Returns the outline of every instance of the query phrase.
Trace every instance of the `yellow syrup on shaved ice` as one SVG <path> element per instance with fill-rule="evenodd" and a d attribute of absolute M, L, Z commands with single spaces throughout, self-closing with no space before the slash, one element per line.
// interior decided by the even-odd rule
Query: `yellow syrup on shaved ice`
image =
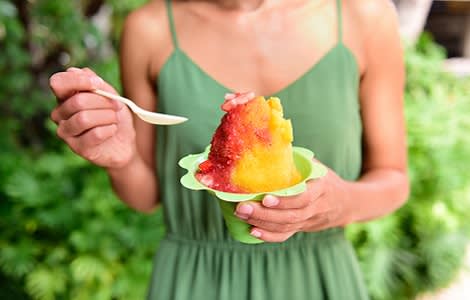
<path fill-rule="evenodd" d="M 283 109 L 279 98 L 272 97 L 267 100 L 262 96 L 254 97 L 254 93 L 244 93 L 226 97 L 226 101 L 222 107 L 226 112 L 212 138 L 208 159 L 200 164 L 196 175 L 199 181 L 213 189 L 233 193 L 246 193 L 265 192 L 277 190 L 292 186 L 301 181 L 301 176 L 295 165 L 292 146 L 293 136 L 293 130 L 290 120 L 283 119 Z"/>

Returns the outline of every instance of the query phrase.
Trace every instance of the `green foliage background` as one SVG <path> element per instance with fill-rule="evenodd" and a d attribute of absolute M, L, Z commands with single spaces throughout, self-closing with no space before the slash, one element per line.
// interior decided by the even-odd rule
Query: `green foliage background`
<path fill-rule="evenodd" d="M 361 225 L 350 226 L 348 233 L 357 250 L 370 292 L 377 299 L 411 299 L 416 293 L 438 289 L 448 284 L 462 264 L 468 241 L 470 210 L 470 179 L 466 162 L 470 161 L 470 141 L 467 136 L 470 129 L 470 107 L 469 96 L 470 78 L 458 79 L 442 70 L 445 53 L 442 48 L 434 44 L 430 36 L 425 33 L 415 45 L 409 47 L 406 52 L 407 83 L 405 96 L 409 162 L 409 173 L 411 180 L 411 195 L 407 204 L 396 213 L 380 220 Z"/>
<path fill-rule="evenodd" d="M 48 78 L 52 73 L 70 66 L 90 66 L 119 90 L 117 58 L 115 51 L 123 18 L 132 9 L 142 4 L 146 0 L 66 1 L 41 0 L 29 1 L 0 1 L 0 299 L 143 299 L 151 270 L 152 257 L 164 230 L 160 212 L 150 215 L 139 214 L 127 208 L 113 195 L 104 172 L 74 155 L 55 136 L 55 126 L 48 117 L 56 102 L 48 89 Z M 410 299 L 418 293 L 442 287 L 452 279 L 461 264 L 468 239 L 467 221 L 470 216 L 470 180 L 466 173 L 466 165 L 470 157 L 470 142 L 466 136 L 470 129 L 468 90 L 470 80 L 457 78 L 443 72 L 441 66 L 445 53 L 425 34 L 417 44 L 409 47 L 406 53 L 407 72 L 406 107 L 412 192 L 409 202 L 395 214 L 370 223 L 352 226 L 347 232 L 357 251 L 373 299 Z M 110 32 L 102 32 L 96 25 L 96 15 L 107 15 L 112 24 Z"/>

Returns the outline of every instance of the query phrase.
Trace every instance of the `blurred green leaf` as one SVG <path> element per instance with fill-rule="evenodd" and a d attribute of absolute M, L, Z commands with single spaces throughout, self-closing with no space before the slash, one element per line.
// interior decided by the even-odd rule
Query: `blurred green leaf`
<path fill-rule="evenodd" d="M 0 2 L 0 16 L 5 17 L 15 17 L 17 13 L 16 7 L 8 1 L 4 0 L 3 0 L 1 1 Z"/>
<path fill-rule="evenodd" d="M 29 294 L 35 298 L 33 299 L 44 300 L 53 300 L 57 298 L 56 295 L 65 291 L 66 283 L 66 276 L 61 269 L 51 269 L 43 267 L 35 270 L 26 276 L 26 288 Z"/>

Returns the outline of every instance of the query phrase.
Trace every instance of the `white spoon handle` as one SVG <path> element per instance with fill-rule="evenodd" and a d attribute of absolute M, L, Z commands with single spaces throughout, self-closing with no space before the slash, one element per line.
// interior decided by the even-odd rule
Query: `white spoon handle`
<path fill-rule="evenodd" d="M 132 101 L 128 99 L 102 90 L 96 89 L 91 91 L 92 92 L 110 99 L 115 100 L 121 102 L 125 104 L 141 119 L 148 123 L 162 125 L 172 125 L 182 123 L 188 120 L 188 119 L 184 117 L 165 114 L 148 111 L 143 109 L 138 106 Z"/>
<path fill-rule="evenodd" d="M 131 109 L 132 110 L 137 113 L 138 112 L 140 108 L 134 103 L 130 100 L 121 96 L 113 94 L 109 92 L 104 91 L 99 89 L 96 89 L 92 91 L 97 94 L 123 103 L 130 107 Z"/>

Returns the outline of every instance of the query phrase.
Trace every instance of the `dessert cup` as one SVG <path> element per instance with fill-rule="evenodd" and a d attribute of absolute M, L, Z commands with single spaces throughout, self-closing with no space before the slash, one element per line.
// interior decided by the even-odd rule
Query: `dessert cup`
<path fill-rule="evenodd" d="M 263 241 L 254 237 L 250 233 L 251 225 L 242 220 L 234 215 L 235 208 L 239 202 L 246 201 L 260 201 L 268 194 L 278 196 L 291 196 L 299 194 L 306 190 L 306 181 L 324 176 L 327 172 L 327 168 L 321 164 L 313 160 L 314 155 L 313 152 L 305 148 L 297 147 L 293 147 L 294 162 L 303 179 L 300 182 L 292 186 L 278 190 L 256 193 L 232 193 L 215 190 L 208 187 L 201 183 L 195 176 L 198 170 L 199 164 L 206 160 L 210 150 L 209 145 L 203 153 L 195 154 L 191 154 L 182 158 L 179 162 L 180 166 L 188 171 L 180 180 L 182 185 L 186 188 L 193 190 L 205 190 L 214 195 L 219 204 L 228 230 L 232 238 L 243 243 L 253 244 L 262 243 Z"/>

